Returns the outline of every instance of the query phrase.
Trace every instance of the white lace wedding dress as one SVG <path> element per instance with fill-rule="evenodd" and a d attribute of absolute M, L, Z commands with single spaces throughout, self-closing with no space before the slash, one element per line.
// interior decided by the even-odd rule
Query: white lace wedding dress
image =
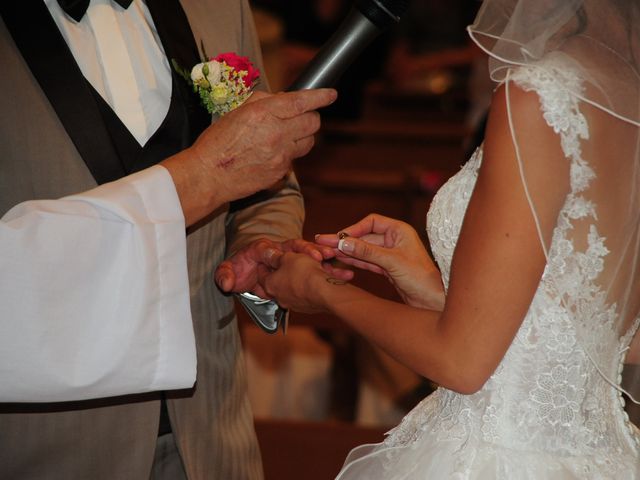
<path fill-rule="evenodd" d="M 464 395 L 441 388 L 416 406 L 381 444 L 361 446 L 351 452 L 338 478 L 387 479 L 617 479 L 639 479 L 640 436 L 623 409 L 624 401 L 621 395 L 598 370 L 585 351 L 569 318 L 568 309 L 577 306 L 595 309 L 599 323 L 585 327 L 595 343 L 614 333 L 607 318 L 615 317 L 615 311 L 605 303 L 596 282 L 608 251 L 594 224 L 587 229 L 586 248 L 580 252 L 568 235 L 575 221 L 595 218 L 595 206 L 583 196 L 595 174 L 581 155 L 579 139 L 589 136 L 588 126 L 580 111 L 579 101 L 566 93 L 562 86 L 566 82 L 578 82 L 578 78 L 549 58 L 545 63 L 517 69 L 510 79 L 524 89 L 537 91 L 546 122 L 560 135 L 564 152 L 571 165 L 571 190 L 561 211 L 549 251 L 548 263 L 526 318 L 498 368 L 480 391 L 472 395 Z M 444 185 L 434 199 L 427 218 L 427 226 L 432 249 L 442 272 L 444 284 L 448 284 L 451 260 L 465 212 L 484 153 L 479 149 L 457 174 Z M 618 347 L 600 353 L 610 368 L 602 373 L 609 379 L 619 379 L 625 349 L 631 338 L 630 334 L 610 342 Z M 572 303 L 560 302 L 559 297 L 568 293 Z"/>

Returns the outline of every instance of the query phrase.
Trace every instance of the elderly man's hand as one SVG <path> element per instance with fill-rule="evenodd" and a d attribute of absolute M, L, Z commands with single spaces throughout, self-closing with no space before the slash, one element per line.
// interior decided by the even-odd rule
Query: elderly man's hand
<path fill-rule="evenodd" d="M 320 116 L 315 110 L 332 103 L 338 94 L 331 88 L 274 94 L 255 92 L 245 104 L 224 116 L 202 133 L 193 146 L 167 159 L 161 163 L 172 175 L 185 216 L 186 225 L 190 225 L 203 218 L 224 203 L 245 197 L 274 185 L 289 172 L 293 160 L 308 153 L 314 143 L 314 135 L 320 127 Z"/>
<path fill-rule="evenodd" d="M 266 239 L 260 239 L 247 246 L 220 264 L 215 273 L 215 279 L 218 286 L 222 291 L 239 293 L 249 291 L 263 298 L 270 298 L 258 282 L 260 269 L 270 269 L 274 258 L 288 252 L 304 254 L 317 262 L 322 264 L 324 269 L 339 278 L 347 280 L 351 279 L 353 275 L 351 271 L 343 269 L 335 268 L 325 261 L 332 259 L 335 255 L 333 248 L 312 243 L 301 239 L 289 240 L 282 242 L 276 242 Z"/>

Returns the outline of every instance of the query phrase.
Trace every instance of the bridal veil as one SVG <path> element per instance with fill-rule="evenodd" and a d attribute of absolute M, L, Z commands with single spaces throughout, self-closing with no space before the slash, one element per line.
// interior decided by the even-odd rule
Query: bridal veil
<path fill-rule="evenodd" d="M 562 265 L 556 288 L 570 316 L 583 348 L 598 370 L 613 387 L 625 390 L 636 402 L 640 401 L 640 368 L 629 368 L 625 373 L 622 388 L 610 372 L 623 370 L 612 367 L 609 352 L 618 347 L 628 363 L 640 363 L 640 341 L 636 333 L 640 319 L 640 33 L 640 4 L 634 0 L 484 0 L 475 22 L 468 28 L 472 38 L 489 56 L 489 69 L 493 80 L 508 85 L 512 73 L 520 66 L 535 68 L 540 59 L 555 59 L 578 77 L 580 81 L 566 80 L 565 100 L 579 99 L 579 109 L 574 112 L 584 121 L 585 129 L 563 137 L 562 147 L 566 154 L 576 156 L 570 165 L 549 165 L 535 158 L 518 155 L 518 142 L 526 128 L 524 124 L 511 124 L 514 144 L 526 193 L 537 225 L 542 247 L 548 260 L 553 255 L 551 234 L 542 227 L 545 219 L 541 218 L 547 199 L 545 178 L 564 179 L 568 192 L 566 202 L 573 202 L 567 217 L 554 219 L 556 227 L 564 231 L 564 238 L 557 248 L 571 249 L 578 254 L 574 263 Z M 577 292 L 571 279 L 573 274 L 590 277 L 592 281 Z"/>

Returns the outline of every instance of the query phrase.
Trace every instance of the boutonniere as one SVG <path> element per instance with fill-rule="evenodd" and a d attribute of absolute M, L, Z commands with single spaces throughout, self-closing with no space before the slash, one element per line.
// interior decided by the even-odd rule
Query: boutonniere
<path fill-rule="evenodd" d="M 255 68 L 248 58 L 240 56 L 232 52 L 228 52 L 219 55 L 209 60 L 195 65 L 190 72 L 178 65 L 176 61 L 172 60 L 173 67 L 193 88 L 200 98 L 203 105 L 209 113 L 221 116 L 240 106 L 250 95 L 259 81 L 260 71 Z"/>

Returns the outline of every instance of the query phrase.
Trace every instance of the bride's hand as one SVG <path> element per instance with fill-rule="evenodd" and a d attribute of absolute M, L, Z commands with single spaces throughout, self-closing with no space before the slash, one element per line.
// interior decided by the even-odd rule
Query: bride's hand
<path fill-rule="evenodd" d="M 315 238 L 317 243 L 338 249 L 337 258 L 344 263 L 366 270 L 385 275 L 395 287 L 405 303 L 411 306 L 441 311 L 444 307 L 445 298 L 440 273 L 432 261 L 416 231 L 409 225 L 404 222 L 380 215 L 371 214 L 355 224 L 342 230 L 339 235 L 319 235 Z"/>
<path fill-rule="evenodd" d="M 322 282 L 329 278 L 336 282 L 345 283 L 345 281 L 337 279 L 329 275 L 321 263 L 304 254 L 289 252 L 274 252 L 267 262 L 258 268 L 258 276 L 260 285 L 268 297 L 276 300 L 279 305 L 285 308 L 304 313 L 320 313 L 327 310 L 323 305 L 323 301 L 319 293 L 318 282 Z"/>

